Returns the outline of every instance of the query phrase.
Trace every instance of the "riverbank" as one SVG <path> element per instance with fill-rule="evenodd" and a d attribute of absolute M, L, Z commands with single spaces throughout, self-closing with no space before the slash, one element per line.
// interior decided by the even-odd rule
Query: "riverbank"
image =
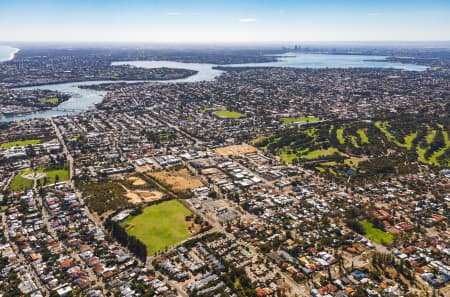
<path fill-rule="evenodd" d="M 238 70 L 239 68 L 266 67 L 270 68 L 279 67 L 314 69 L 327 68 L 381 68 L 396 69 L 412 71 L 425 71 L 427 67 L 409 64 L 404 64 L 388 62 L 371 62 L 366 60 L 371 59 L 386 59 L 386 57 L 377 56 L 347 55 L 301 54 L 286 53 L 285 55 L 279 55 L 279 61 L 268 63 L 238 64 L 229 65 L 225 67 L 212 64 L 188 63 L 169 61 L 118 61 L 110 63 L 112 66 L 154 69 L 182 69 L 190 72 L 191 75 L 183 78 L 162 80 L 137 80 L 133 81 L 127 80 L 86 81 L 65 83 L 47 84 L 36 87 L 40 83 L 34 83 L 33 86 L 29 86 L 19 89 L 34 89 L 36 88 L 53 90 L 72 95 L 72 97 L 55 108 L 47 111 L 34 113 L 30 115 L 6 117 L 0 119 L 0 121 L 9 121 L 22 120 L 32 118 L 50 117 L 77 113 L 94 108 L 96 104 L 101 103 L 107 91 L 92 86 L 108 83 L 137 83 L 142 82 L 167 83 L 188 83 L 204 81 L 213 81 L 225 71 L 234 70 Z"/>

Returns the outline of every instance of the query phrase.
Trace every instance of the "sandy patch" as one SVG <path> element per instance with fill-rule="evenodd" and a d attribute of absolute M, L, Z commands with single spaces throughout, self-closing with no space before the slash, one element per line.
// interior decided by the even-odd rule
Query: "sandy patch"
<path fill-rule="evenodd" d="M 137 204 L 142 203 L 141 197 L 136 193 L 131 191 L 128 191 L 125 195 L 125 196 L 131 204 Z"/>
<path fill-rule="evenodd" d="M 163 193 L 155 190 L 131 190 L 125 187 L 125 186 L 121 184 L 121 185 L 126 191 L 125 197 L 126 197 L 131 204 L 135 204 L 146 203 L 156 201 L 161 199 L 165 196 L 164 195 Z M 137 178 L 141 181 L 142 179 Z"/>
<path fill-rule="evenodd" d="M 164 196 L 165 195 L 161 192 L 157 191 L 137 191 L 136 194 L 137 192 L 140 196 L 143 202 L 151 202 L 159 200 L 163 198 Z"/>
<path fill-rule="evenodd" d="M 195 176 L 191 175 L 189 171 L 185 168 L 177 171 L 163 171 L 148 173 L 148 175 L 166 184 L 175 191 L 182 192 L 203 186 L 201 179 Z"/>
<path fill-rule="evenodd" d="M 129 177 L 131 178 L 127 178 L 129 179 L 127 180 L 131 182 L 133 186 L 142 186 L 146 184 L 146 183 L 143 179 L 136 177 Z"/>
<path fill-rule="evenodd" d="M 232 155 L 243 155 L 251 153 L 255 153 L 257 151 L 254 147 L 247 144 L 244 144 L 240 145 L 233 145 L 220 148 L 218 148 L 214 151 L 218 154 L 227 156 Z"/>

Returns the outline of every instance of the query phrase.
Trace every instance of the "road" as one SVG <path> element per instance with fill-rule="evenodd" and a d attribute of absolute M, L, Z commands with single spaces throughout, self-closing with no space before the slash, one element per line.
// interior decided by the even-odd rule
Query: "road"
<path fill-rule="evenodd" d="M 31 276 L 34 282 L 37 286 L 38 287 L 40 292 L 45 296 L 50 296 L 50 294 L 47 288 L 42 282 L 34 268 L 27 260 L 16 245 L 9 237 L 9 229 L 6 221 L 6 217 L 5 213 L 1 213 L 2 226 L 3 226 L 6 241 L 10 244 L 15 254 L 19 257 L 20 263 L 21 263 L 25 266 L 27 271 Z"/>
<path fill-rule="evenodd" d="M 206 142 L 202 141 L 195 137 L 187 133 L 181 129 L 177 126 L 168 122 L 164 119 L 161 119 L 163 118 L 152 109 L 154 108 L 149 108 L 148 110 L 162 123 L 178 132 L 189 139 L 193 141 L 194 141 L 195 145 L 199 146 L 203 146 L 205 143 Z"/>
<path fill-rule="evenodd" d="M 213 228 L 207 232 L 196 235 L 188 239 L 199 238 L 209 233 L 218 232 L 225 234 L 230 240 L 235 241 L 238 239 L 232 234 L 227 232 L 223 226 L 222 226 L 217 218 L 212 218 L 216 215 L 212 214 L 211 216 L 202 215 L 202 217 L 208 221 Z M 59 129 L 52 119 L 51 121 L 56 135 L 63 149 L 63 151 L 66 155 L 69 163 L 70 177 L 70 181 L 72 188 L 76 191 L 73 183 L 74 161 L 67 147 Z M 290 287 L 289 296 L 305 296 L 305 290 L 290 277 L 283 272 L 276 266 L 274 266 L 274 270 L 280 274 L 285 282 Z M 151 109 L 148 110 L 154 115 L 157 120 L 191 140 L 198 146 L 204 146 L 204 142 L 190 135 L 175 125 L 168 122 Z M 167 277 L 163 275 L 164 279 L 176 289 L 179 296 L 188 297 L 181 286 L 174 281 L 170 281 Z M 239 240 L 240 243 L 246 245 L 255 257 L 264 254 L 252 246 Z M 98 219 L 90 213 L 86 207 L 86 212 L 91 220 L 97 225 L 101 225 Z M 256 174 L 249 169 L 239 164 L 241 168 L 253 173 L 256 176 L 261 179 L 264 183 L 271 184 L 270 182 Z M 155 257 L 148 257 L 147 263 L 150 266 Z M 184 243 L 183 241 L 176 246 L 172 247 L 169 251 L 174 249 L 178 246 Z M 185 203 L 187 207 L 193 210 L 192 206 Z M 81 195 L 77 192 L 77 196 L 81 199 Z M 249 213 L 245 212 L 245 215 L 251 217 Z M 116 148 L 118 148 L 116 143 L 112 142 Z M 218 191 L 220 196 L 223 194 Z"/>
<path fill-rule="evenodd" d="M 73 188 L 74 165 L 74 161 L 73 158 L 70 153 L 65 142 L 60 130 L 55 123 L 53 119 L 49 119 L 54 129 L 55 133 L 56 136 L 59 142 L 62 147 L 62 152 L 66 155 L 69 165 L 69 180 Z"/>
<path fill-rule="evenodd" d="M 69 185 L 73 190 L 75 194 L 77 199 L 81 202 L 83 202 L 81 193 L 76 189 L 73 178 L 74 176 L 74 160 L 68 149 L 60 130 L 52 119 L 50 119 L 51 123 L 53 127 L 58 140 L 66 157 L 68 161 L 69 169 Z M 106 293 L 105 289 L 105 285 L 100 277 L 99 279 L 92 269 L 87 267 L 85 262 L 81 259 L 76 251 L 72 251 L 71 255 L 82 267 L 84 271 L 87 271 L 90 282 L 95 281 L 96 284 L 100 286 L 103 292 Z M 58 238 L 58 237 L 48 220 L 48 213 L 46 209 L 42 203 L 42 199 L 40 196 L 42 208 L 43 220 L 46 225 L 49 232 L 54 238 Z M 98 228 L 102 228 L 102 225 L 98 218 L 93 215 L 89 210 L 86 205 L 83 210 L 87 216 Z"/>

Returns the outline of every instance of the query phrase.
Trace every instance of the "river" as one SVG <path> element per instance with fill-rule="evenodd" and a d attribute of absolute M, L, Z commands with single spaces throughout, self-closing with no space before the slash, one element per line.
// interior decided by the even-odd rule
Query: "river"
<path fill-rule="evenodd" d="M 371 60 L 382 60 L 386 57 L 374 56 L 347 55 L 306 54 L 291 53 L 280 55 L 281 58 L 276 62 L 226 65 L 230 67 L 283 67 L 306 68 L 390 68 L 412 71 L 425 71 L 428 67 L 419 65 L 395 63 L 388 61 L 384 62 L 368 61 Z M 136 81 L 87 81 L 85 82 L 67 83 L 43 85 L 35 87 L 25 87 L 20 89 L 44 89 L 53 90 L 70 94 L 71 98 L 58 106 L 57 109 L 76 109 L 71 111 L 50 110 L 28 114 L 2 117 L 0 121 L 5 122 L 37 118 L 45 118 L 70 114 L 74 114 L 94 108 L 95 104 L 101 102 L 106 92 L 96 90 L 79 88 L 76 86 L 89 85 L 95 85 L 105 83 L 116 83 L 121 82 L 136 83 Z M 151 81 L 158 83 L 175 83 L 188 82 L 209 81 L 213 80 L 220 75 L 223 71 L 212 68 L 218 65 L 195 63 L 186 63 L 170 61 L 121 61 L 119 62 L 113 62 L 112 65 L 129 65 L 134 67 L 153 68 L 159 68 L 164 67 L 189 69 L 198 71 L 198 73 L 189 77 L 183 79 L 160 81 Z"/>

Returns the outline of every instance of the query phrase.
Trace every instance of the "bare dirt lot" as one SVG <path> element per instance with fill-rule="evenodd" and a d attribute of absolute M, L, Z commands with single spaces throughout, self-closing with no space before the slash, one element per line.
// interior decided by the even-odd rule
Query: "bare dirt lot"
<path fill-rule="evenodd" d="M 131 204 L 135 204 L 146 203 L 156 201 L 161 199 L 164 197 L 164 193 L 154 190 L 131 190 L 121 184 L 121 185 L 126 191 L 125 197 L 126 197 Z M 133 185 L 139 186 L 140 185 L 145 185 L 146 183 L 145 181 L 139 178 L 132 177 L 132 178 L 127 179 L 131 182 L 133 182 Z M 134 182 L 130 179 L 138 179 L 134 181 Z M 137 182 L 139 184 L 134 184 Z"/>
<path fill-rule="evenodd" d="M 230 155 L 242 155 L 250 153 L 253 153 L 257 151 L 254 147 L 247 144 L 244 144 L 240 145 L 233 145 L 220 148 L 217 148 L 215 151 L 217 154 L 229 156 Z"/>
<path fill-rule="evenodd" d="M 146 203 L 156 201 L 161 199 L 165 196 L 162 192 L 151 190 L 152 191 L 141 190 L 131 191 L 129 189 L 125 195 L 129 201 L 130 203 L 135 204 Z"/>
<path fill-rule="evenodd" d="M 137 204 L 142 203 L 140 196 L 133 191 L 127 191 L 127 193 L 125 195 L 126 198 L 128 199 L 129 203 L 133 204 Z"/>
<path fill-rule="evenodd" d="M 201 179 L 190 174 L 190 172 L 185 168 L 180 170 L 174 171 L 163 171 L 148 173 L 148 175 L 158 180 L 167 185 L 174 191 L 178 192 L 182 192 L 186 191 L 203 186 Z"/>
<path fill-rule="evenodd" d="M 136 177 L 130 177 L 129 176 L 128 181 L 132 183 L 133 186 L 142 186 L 146 184 L 146 183 L 143 179 Z"/>
<path fill-rule="evenodd" d="M 159 200 L 163 198 L 164 196 L 164 194 L 163 193 L 158 191 L 153 190 L 151 191 L 135 191 L 142 197 L 140 198 L 144 201 L 142 202 L 151 202 Z"/>

